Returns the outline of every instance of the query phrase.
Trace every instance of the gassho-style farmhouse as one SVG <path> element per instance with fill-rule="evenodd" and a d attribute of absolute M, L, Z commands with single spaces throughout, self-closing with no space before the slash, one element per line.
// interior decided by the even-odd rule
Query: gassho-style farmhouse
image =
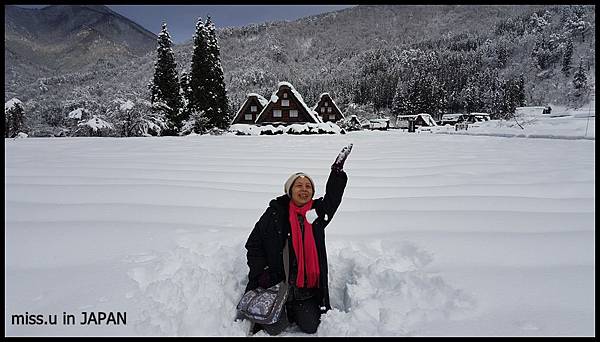
<path fill-rule="evenodd" d="M 344 118 L 344 116 L 331 97 L 328 92 L 321 94 L 315 106 L 311 108 L 307 106 L 302 97 L 289 82 L 279 82 L 277 91 L 272 94 L 269 101 L 260 95 L 255 93 L 249 93 L 234 118 L 231 124 L 249 124 L 256 125 L 277 124 L 316 123 L 335 122 Z"/>

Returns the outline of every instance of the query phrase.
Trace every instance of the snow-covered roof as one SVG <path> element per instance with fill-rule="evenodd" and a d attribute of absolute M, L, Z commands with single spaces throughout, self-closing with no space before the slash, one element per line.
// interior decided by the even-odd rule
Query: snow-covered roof
<path fill-rule="evenodd" d="M 474 116 L 478 115 L 479 116 L 490 116 L 490 114 L 489 113 L 479 112 L 473 112 L 468 115 Z"/>
<path fill-rule="evenodd" d="M 305 109 L 309 116 L 313 119 L 315 123 L 322 123 L 322 121 L 314 110 L 311 109 L 307 106 L 302 97 L 295 89 L 291 83 L 284 81 L 278 83 L 277 89 L 271 96 L 271 102 L 276 103 L 279 99 L 277 95 L 282 86 L 286 86 L 290 88 L 291 91 L 296 98 L 304 109 Z M 266 105 L 257 117 L 256 121 L 257 123 L 268 107 Z"/>
<path fill-rule="evenodd" d="M 330 94 L 327 92 L 323 93 L 319 96 L 319 98 L 315 104 L 312 108 L 313 110 L 317 110 L 316 109 L 319 103 L 322 99 L 325 96 L 329 96 L 331 98 Z"/>
<path fill-rule="evenodd" d="M 278 89 L 279 89 L 283 86 L 288 86 L 291 90 L 294 95 L 299 101 L 302 106 L 303 106 L 310 116 L 314 119 L 316 123 L 322 123 L 321 119 L 318 117 L 317 113 L 308 107 L 304 101 L 301 95 L 295 89 L 291 83 L 284 81 L 278 83 Z"/>
<path fill-rule="evenodd" d="M 324 96 L 328 96 L 331 101 L 331 102 L 336 109 L 342 116 L 342 118 L 345 118 L 344 114 L 341 111 L 337 105 L 333 100 L 328 92 L 327 92 L 320 94 L 319 98 L 316 103 L 312 109 L 315 111 L 318 105 Z"/>
<path fill-rule="evenodd" d="M 250 97 L 256 97 L 261 105 L 264 107 L 265 106 L 268 104 L 268 100 L 267 100 L 262 96 L 258 94 L 254 93 L 248 93 L 247 95 L 248 99 Z"/>
<path fill-rule="evenodd" d="M 244 108 L 246 103 L 251 97 L 256 97 L 259 102 L 263 108 L 264 109 L 268 103 L 268 101 L 262 96 L 256 93 L 248 93 L 246 99 L 242 104 L 231 122 L 235 122 L 242 113 L 242 109 Z"/>
<path fill-rule="evenodd" d="M 450 113 L 448 114 L 443 114 L 442 116 L 442 120 L 459 120 L 457 119 L 461 117 L 460 116 L 466 115 L 465 114 L 461 113 Z"/>
<path fill-rule="evenodd" d="M 527 107 L 517 107 L 515 110 L 516 113 L 530 115 L 543 114 L 543 113 L 546 108 L 547 107 L 537 106 L 531 106 Z"/>
<path fill-rule="evenodd" d="M 420 116 L 425 122 L 432 126 L 437 126 L 437 124 L 430 114 L 424 113 L 418 113 L 420 114 L 406 115 L 398 115 L 397 117 L 397 121 L 404 119 L 413 119 L 413 120 Z"/>
<path fill-rule="evenodd" d="M 7 111 L 11 109 L 16 105 L 18 104 L 22 106 L 22 102 L 17 98 L 12 98 L 12 99 L 6 102 L 5 105 L 5 111 Z"/>
<path fill-rule="evenodd" d="M 541 106 L 525 106 L 521 107 L 516 107 L 516 109 L 544 109 L 547 107 Z"/>

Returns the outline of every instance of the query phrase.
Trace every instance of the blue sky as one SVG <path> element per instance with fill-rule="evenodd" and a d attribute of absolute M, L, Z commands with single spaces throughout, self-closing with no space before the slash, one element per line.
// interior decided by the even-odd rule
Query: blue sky
<path fill-rule="evenodd" d="M 205 19 L 209 14 L 217 27 L 234 26 L 242 26 L 254 23 L 262 23 L 271 21 L 292 20 L 308 16 L 355 6 L 356 5 L 106 5 L 112 10 L 134 21 L 155 34 L 160 32 L 162 22 L 166 21 L 169 32 L 174 43 L 178 44 L 192 38 L 198 17 Z M 35 8 L 42 8 L 46 5 L 19 5 L 20 7 Z"/>

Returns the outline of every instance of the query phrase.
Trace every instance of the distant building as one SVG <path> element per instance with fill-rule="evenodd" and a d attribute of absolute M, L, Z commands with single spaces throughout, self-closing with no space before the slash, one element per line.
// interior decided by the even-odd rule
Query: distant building
<path fill-rule="evenodd" d="M 329 93 L 324 93 L 320 95 L 319 99 L 313 109 L 320 117 L 323 122 L 327 122 L 330 121 L 335 122 L 339 120 L 344 119 L 344 116 L 340 110 L 332 99 Z"/>
<path fill-rule="evenodd" d="M 453 125 L 466 121 L 466 117 L 465 114 L 461 113 L 450 113 L 448 114 L 443 114 L 441 118 L 440 122 L 437 123 L 440 125 L 448 125 L 446 124 Z"/>
<path fill-rule="evenodd" d="M 372 130 L 386 130 L 390 128 L 390 119 L 388 118 L 380 118 L 378 119 L 370 119 L 369 122 L 369 128 Z"/>
<path fill-rule="evenodd" d="M 322 122 L 316 113 L 306 105 L 301 96 L 289 82 L 279 82 L 278 86 L 278 90 L 273 93 L 267 104 L 262 110 L 256 119 L 255 123 L 260 125 L 263 124 L 274 124 L 279 123 L 283 124 L 298 123 L 320 123 Z"/>
<path fill-rule="evenodd" d="M 409 121 L 414 121 L 415 127 L 424 127 L 437 126 L 437 124 L 430 114 L 424 113 L 409 115 L 398 115 L 396 118 L 396 128 L 404 128 L 409 129 Z"/>
<path fill-rule="evenodd" d="M 472 123 L 478 122 L 489 121 L 490 119 L 490 115 L 491 114 L 478 112 L 468 113 L 466 120 L 467 122 Z"/>
<path fill-rule="evenodd" d="M 550 114 L 552 109 L 548 106 L 549 107 L 539 106 L 528 106 L 526 107 L 517 107 L 515 111 L 516 116 L 517 115 L 533 115 Z"/>
<path fill-rule="evenodd" d="M 249 93 L 246 99 L 238 111 L 231 124 L 254 124 L 259 114 L 269 102 L 262 96 L 258 94 L 253 93 Z"/>

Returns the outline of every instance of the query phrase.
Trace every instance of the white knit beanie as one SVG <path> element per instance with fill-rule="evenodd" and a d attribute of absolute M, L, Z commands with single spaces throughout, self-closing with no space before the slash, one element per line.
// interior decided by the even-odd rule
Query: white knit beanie
<path fill-rule="evenodd" d="M 310 177 L 306 174 L 302 172 L 297 172 L 293 174 L 287 179 L 287 180 L 284 185 L 284 190 L 286 194 L 290 197 L 291 197 L 291 188 L 295 180 L 300 177 L 305 177 L 310 181 L 313 188 L 313 193 L 314 195 L 315 188 L 314 183 L 311 177 Z"/>

